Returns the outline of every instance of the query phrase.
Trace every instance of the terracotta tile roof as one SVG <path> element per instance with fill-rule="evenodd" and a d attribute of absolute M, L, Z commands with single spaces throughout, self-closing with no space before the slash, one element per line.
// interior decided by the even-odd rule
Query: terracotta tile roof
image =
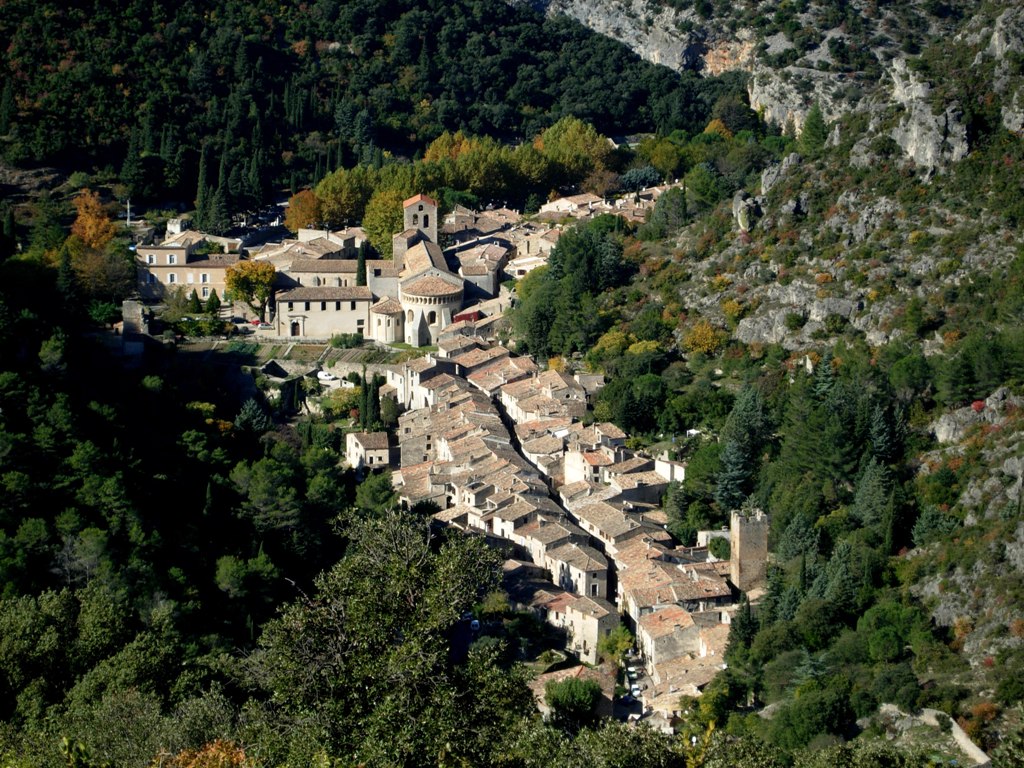
<path fill-rule="evenodd" d="M 615 607 L 608 601 L 598 597 L 594 598 L 584 596 L 580 596 L 568 605 L 566 609 L 581 613 L 596 619 L 603 618 L 616 612 Z"/>
<path fill-rule="evenodd" d="M 585 462 L 590 465 L 599 467 L 604 466 L 609 466 L 613 464 L 613 459 L 603 452 L 597 451 L 592 452 L 586 452 L 582 454 Z"/>
<path fill-rule="evenodd" d="M 611 439 L 624 439 L 627 437 L 626 433 L 614 424 L 609 422 L 604 422 L 600 423 L 595 423 L 592 427 L 602 435 Z"/>
<path fill-rule="evenodd" d="M 237 264 L 241 260 L 238 254 L 209 254 L 205 255 L 189 256 L 187 260 L 186 266 L 191 267 L 224 268 Z"/>
<path fill-rule="evenodd" d="M 370 311 L 378 314 L 389 315 L 401 314 L 403 310 L 400 303 L 392 298 L 388 297 L 383 299 L 375 305 L 371 306 Z"/>
<path fill-rule="evenodd" d="M 462 293 L 464 288 L 460 285 L 454 285 L 448 281 L 436 276 L 427 276 L 415 280 L 402 288 L 404 294 L 427 297 L 453 295 Z"/>
<path fill-rule="evenodd" d="M 590 546 L 571 543 L 561 546 L 547 553 L 548 558 L 567 564 L 582 571 L 591 571 L 606 570 L 608 566 L 608 561 L 602 553 Z"/>
<path fill-rule="evenodd" d="M 686 629 L 694 626 L 694 622 L 689 612 L 678 606 L 669 606 L 660 610 L 641 616 L 638 623 L 640 628 L 653 639 L 670 635 L 681 629 Z"/>
<path fill-rule="evenodd" d="M 435 207 L 436 208 L 438 203 L 428 196 L 423 194 L 417 194 L 403 201 L 403 209 L 417 203 L 423 202 Z"/>
<path fill-rule="evenodd" d="M 369 288 L 365 286 L 329 287 L 325 286 L 317 287 L 309 287 L 302 286 L 279 293 L 276 298 L 277 302 L 288 301 L 371 301 L 373 297 Z"/>
<path fill-rule="evenodd" d="M 564 442 L 559 438 L 548 435 L 544 435 L 522 443 L 522 448 L 525 453 L 537 455 L 544 454 L 561 454 L 564 448 Z"/>
<path fill-rule="evenodd" d="M 383 450 L 389 447 L 387 432 L 361 433 L 353 433 L 353 438 L 362 445 L 365 450 Z"/>
<path fill-rule="evenodd" d="M 324 273 L 355 274 L 357 270 L 357 261 L 348 259 L 340 259 L 298 258 L 293 260 L 288 271 L 294 273 Z"/>
<path fill-rule="evenodd" d="M 403 258 L 404 265 L 402 271 L 403 275 L 412 276 L 433 267 L 441 272 L 449 272 L 442 250 L 437 244 L 426 240 L 422 240 L 408 249 Z"/>

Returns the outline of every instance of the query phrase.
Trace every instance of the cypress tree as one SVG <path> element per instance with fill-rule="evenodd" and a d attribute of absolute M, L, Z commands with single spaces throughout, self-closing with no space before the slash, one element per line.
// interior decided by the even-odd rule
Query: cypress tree
<path fill-rule="evenodd" d="M 211 289 L 211 292 L 205 304 L 205 311 L 209 314 L 216 315 L 219 311 L 221 306 L 221 302 L 217 294 L 216 289 Z"/>
<path fill-rule="evenodd" d="M 209 232 L 216 235 L 221 235 L 230 229 L 231 221 L 226 198 L 223 188 L 218 188 L 214 193 L 210 201 L 206 224 Z"/>
<path fill-rule="evenodd" d="M 357 263 L 356 282 L 357 286 L 367 286 L 366 256 L 369 246 L 368 242 L 364 240 L 360 245 L 358 251 Z"/>
<path fill-rule="evenodd" d="M 206 150 L 205 145 L 200 151 L 197 191 L 195 203 L 196 207 L 195 220 L 196 227 L 202 231 L 206 229 L 209 207 L 209 192 L 208 188 Z"/>
<path fill-rule="evenodd" d="M 203 308 L 198 295 L 197 291 L 194 287 L 189 297 L 187 308 L 191 314 L 198 314 L 202 312 Z"/>
<path fill-rule="evenodd" d="M 8 134 L 12 126 L 16 114 L 16 110 L 12 84 L 10 78 L 6 79 L 2 95 L 0 98 L 0 135 L 4 135 Z"/>
<path fill-rule="evenodd" d="M 128 189 L 129 195 L 133 196 L 141 194 L 143 188 L 144 174 L 141 158 L 141 142 L 138 129 L 133 129 L 131 135 L 127 152 L 122 167 L 120 177 L 121 181 Z"/>
<path fill-rule="evenodd" d="M 2 229 L 2 234 L 0 234 L 0 261 L 1 261 L 14 254 L 16 249 L 14 209 L 11 205 L 7 204 L 3 206 Z"/>

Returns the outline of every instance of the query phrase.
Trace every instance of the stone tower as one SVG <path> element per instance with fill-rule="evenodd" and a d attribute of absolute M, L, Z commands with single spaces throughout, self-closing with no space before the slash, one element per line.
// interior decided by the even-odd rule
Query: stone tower
<path fill-rule="evenodd" d="M 418 194 L 404 201 L 403 205 L 404 213 L 404 224 L 405 230 L 418 230 L 428 241 L 438 243 L 437 224 L 438 204 L 431 198 L 422 194 Z"/>
<path fill-rule="evenodd" d="M 735 511 L 731 514 L 730 537 L 730 578 L 734 586 L 743 592 L 748 592 L 752 589 L 765 586 L 768 549 L 769 516 L 760 509 L 755 509 L 748 514 Z"/>

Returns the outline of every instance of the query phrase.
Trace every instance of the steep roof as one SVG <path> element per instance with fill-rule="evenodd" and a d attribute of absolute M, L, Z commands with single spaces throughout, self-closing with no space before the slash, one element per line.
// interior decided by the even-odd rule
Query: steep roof
<path fill-rule="evenodd" d="M 418 203 L 423 202 L 433 206 L 436 208 L 438 204 L 433 199 L 426 195 L 422 194 L 418 194 L 406 199 L 403 203 L 403 209 Z"/>
<path fill-rule="evenodd" d="M 443 272 L 450 272 L 442 250 L 437 244 L 426 240 L 422 240 L 408 249 L 403 258 L 404 265 L 402 271 L 403 275 L 412 276 L 424 271 L 432 267 Z"/>
<path fill-rule="evenodd" d="M 437 276 L 430 275 L 415 280 L 408 284 L 403 286 L 403 293 L 416 296 L 440 296 L 458 293 L 462 292 L 463 289 L 461 285 L 456 285 Z"/>

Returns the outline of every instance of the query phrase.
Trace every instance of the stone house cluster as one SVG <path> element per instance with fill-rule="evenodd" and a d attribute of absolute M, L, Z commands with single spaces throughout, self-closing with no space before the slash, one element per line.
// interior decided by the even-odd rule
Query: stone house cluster
<path fill-rule="evenodd" d="M 590 193 L 584 193 L 555 199 L 541 206 L 539 210 L 539 216 L 542 220 L 559 221 L 564 219 L 583 220 L 606 214 L 610 214 L 620 216 L 634 223 L 643 223 L 661 195 L 666 191 L 681 184 L 678 181 L 672 184 L 650 187 L 612 199 L 606 199 Z"/>
<path fill-rule="evenodd" d="M 667 519 L 659 503 L 669 482 L 685 480 L 685 465 L 662 457 L 654 458 L 629 450 L 625 433 L 609 422 L 584 425 L 580 420 L 599 380 L 540 370 L 530 359 L 516 357 L 465 329 L 442 333 L 437 353 L 389 368 L 383 395 L 396 397 L 407 411 L 400 417 L 398 435 L 402 468 L 393 476 L 401 498 L 409 504 L 430 500 L 438 505 L 437 521 L 506 545 L 513 556 L 505 571 L 513 600 L 554 625 L 566 629 L 570 649 L 587 661 L 597 661 L 596 643 L 622 619 L 630 623 L 649 675 L 650 689 L 644 693 L 645 705 L 671 719 L 683 694 L 697 695 L 722 667 L 722 659 L 739 591 L 755 594 L 764 585 L 768 519 L 763 513 L 732 516 L 731 561 L 716 561 L 705 547 L 678 547 L 665 529 Z"/>

